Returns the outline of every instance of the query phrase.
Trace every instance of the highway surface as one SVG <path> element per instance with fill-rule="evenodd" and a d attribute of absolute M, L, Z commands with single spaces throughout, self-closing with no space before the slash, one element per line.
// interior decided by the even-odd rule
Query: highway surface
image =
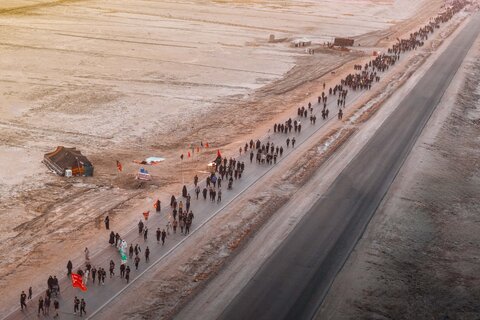
<path fill-rule="evenodd" d="M 434 63 L 417 85 L 379 129 L 375 135 L 337 178 L 324 196 L 317 202 L 285 240 L 226 308 L 220 317 L 225 320 L 246 319 L 313 319 L 334 279 L 358 241 L 412 148 L 417 138 L 435 109 L 480 31 L 480 15 L 476 14 Z M 324 213 L 329 213 L 328 221 L 323 220 Z"/>

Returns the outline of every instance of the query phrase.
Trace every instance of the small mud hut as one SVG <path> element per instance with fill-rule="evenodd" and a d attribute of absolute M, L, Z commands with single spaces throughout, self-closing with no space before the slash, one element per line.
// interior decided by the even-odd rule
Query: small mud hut
<path fill-rule="evenodd" d="M 80 151 L 75 148 L 67 148 L 62 146 L 58 146 L 55 151 L 45 154 L 42 162 L 51 170 L 61 176 L 69 175 L 78 176 L 93 176 L 94 168 L 92 164 Z"/>

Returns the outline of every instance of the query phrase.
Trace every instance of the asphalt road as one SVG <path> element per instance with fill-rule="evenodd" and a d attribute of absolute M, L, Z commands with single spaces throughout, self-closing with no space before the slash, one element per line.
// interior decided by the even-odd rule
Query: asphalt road
<path fill-rule="evenodd" d="M 228 320 L 241 319 L 313 319 L 333 281 L 361 236 L 412 148 L 417 138 L 435 109 L 478 34 L 480 30 L 480 15 L 476 14 L 471 21 L 459 34 L 420 80 L 417 85 L 379 129 L 375 135 L 338 177 L 326 193 L 312 208 L 287 238 L 262 266 L 255 275 L 226 308 L 219 318 Z M 330 215 L 328 222 L 321 218 L 326 213 Z"/>

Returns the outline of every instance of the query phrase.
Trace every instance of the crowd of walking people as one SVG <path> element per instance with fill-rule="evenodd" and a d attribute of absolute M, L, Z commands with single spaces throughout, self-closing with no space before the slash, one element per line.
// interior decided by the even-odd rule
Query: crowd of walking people
<path fill-rule="evenodd" d="M 245 163 L 242 159 L 250 160 L 250 165 L 275 165 L 287 148 L 295 148 L 296 140 L 295 135 L 301 135 L 305 119 L 309 119 L 311 125 L 316 125 L 316 116 L 313 105 L 310 101 L 307 106 L 298 107 L 296 119 L 291 117 L 282 123 L 275 123 L 272 128 L 275 135 L 284 135 L 285 143 L 275 143 L 268 138 L 263 143 L 260 139 L 247 141 L 244 146 L 239 148 L 239 159 L 222 157 L 218 153 L 213 172 L 209 173 L 205 180 L 201 182 L 196 174 L 193 179 L 193 189 L 196 201 L 208 201 L 219 204 L 222 200 L 223 186 L 226 182 L 226 190 L 232 190 L 235 181 L 242 179 L 245 171 Z M 95 265 L 91 262 L 89 249 L 85 248 L 85 261 L 76 268 L 76 274 L 80 275 L 85 286 L 91 281 L 89 288 L 105 285 L 109 269 L 109 281 L 114 281 L 117 277 L 126 284 L 130 282 L 133 265 L 137 273 L 143 256 L 144 263 L 149 263 L 151 250 L 159 250 L 164 247 L 169 236 L 179 234 L 185 236 L 189 234 L 195 217 L 193 210 L 193 199 L 184 185 L 180 197 L 171 196 L 169 213 L 165 225 L 154 227 L 156 243 L 149 242 L 148 216 L 138 222 L 138 242 L 129 244 L 127 257 L 118 264 L 112 258 L 107 266 Z M 321 107 L 322 120 L 327 120 L 329 115 L 327 102 L 336 100 L 338 111 L 338 120 L 342 119 L 349 91 L 369 90 L 374 83 L 380 81 L 380 74 L 396 63 L 402 54 L 420 47 L 439 24 L 449 20 L 467 4 L 465 0 L 452 1 L 450 7 L 405 39 L 400 39 L 384 54 L 380 54 L 364 65 L 354 65 L 354 73 L 349 74 L 337 84 L 326 89 L 326 83 L 323 84 L 323 93 L 317 98 L 317 106 Z M 50 316 L 50 307 L 53 305 L 53 317 L 57 319 L 60 305 L 57 297 L 60 293 L 59 280 L 54 276 L 50 276 L 47 282 L 47 290 L 38 297 L 38 315 Z M 108 243 L 114 250 L 120 250 L 124 240 L 118 232 L 110 231 L 110 217 L 104 219 L 105 229 L 109 231 Z M 73 303 L 73 312 L 82 316 L 86 313 L 86 300 L 75 296 Z M 26 293 L 22 291 L 20 295 L 20 306 L 22 311 L 27 308 L 27 302 L 32 300 L 33 291 L 31 286 Z M 67 262 L 67 276 L 71 275 L 74 269 L 72 261 Z M 161 213 L 161 201 L 155 200 L 156 213 Z M 143 252 L 139 243 L 142 238 L 145 245 Z"/>

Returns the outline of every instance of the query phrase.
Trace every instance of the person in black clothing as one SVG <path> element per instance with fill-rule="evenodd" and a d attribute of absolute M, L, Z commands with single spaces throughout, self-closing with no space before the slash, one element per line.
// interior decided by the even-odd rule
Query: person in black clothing
<path fill-rule="evenodd" d="M 127 280 L 127 284 L 129 283 L 130 273 L 130 268 L 131 267 L 127 266 L 125 272 L 125 279 Z"/>
<path fill-rule="evenodd" d="M 32 288 L 33 287 L 29 287 L 28 294 L 28 300 L 31 300 L 32 298 L 32 293 L 33 295 Z"/>
<path fill-rule="evenodd" d="M 182 189 L 182 197 L 186 198 L 188 193 L 187 190 L 186 186 L 184 185 Z"/>
<path fill-rule="evenodd" d="M 145 252 L 145 258 L 146 262 L 149 262 L 149 257 L 150 251 L 148 246 L 147 245 Z"/>
<path fill-rule="evenodd" d="M 138 255 L 137 254 L 134 260 L 134 262 L 136 269 L 137 270 L 138 270 L 138 266 L 140 261 L 140 259 Z"/>
<path fill-rule="evenodd" d="M 27 296 L 23 290 L 20 296 L 21 311 L 24 307 L 27 308 L 26 301 Z"/>
<path fill-rule="evenodd" d="M 120 275 L 122 279 L 124 278 L 125 274 L 125 264 L 121 264 L 120 267 Z"/>
<path fill-rule="evenodd" d="M 97 270 L 95 267 L 92 267 L 91 271 L 92 279 L 92 283 L 95 283 L 95 281 Z"/>
<path fill-rule="evenodd" d="M 55 313 L 54 318 L 58 318 L 59 314 L 58 315 L 59 304 L 58 300 L 54 300 L 53 306 L 54 304 Z"/>
<path fill-rule="evenodd" d="M 38 315 L 40 315 L 40 312 L 41 310 L 43 315 L 45 313 L 44 308 L 44 301 L 42 296 L 41 295 L 38 301 Z"/>
<path fill-rule="evenodd" d="M 70 276 L 72 272 L 71 272 L 73 267 L 72 262 L 69 260 L 67 264 L 67 276 Z"/>
<path fill-rule="evenodd" d="M 109 230 L 109 216 L 107 215 L 104 220 L 105 224 L 106 231 L 107 230 Z"/>
<path fill-rule="evenodd" d="M 114 272 L 115 264 L 112 259 L 110 262 L 110 266 L 109 271 L 110 277 L 111 279 L 113 275 L 114 277 Z"/>
<path fill-rule="evenodd" d="M 115 241 L 115 234 L 112 230 L 109 237 L 109 243 L 112 247 L 114 245 Z"/>
<path fill-rule="evenodd" d="M 166 237 L 166 235 L 167 235 L 165 230 L 164 229 L 161 233 L 162 246 L 163 245 L 164 245 Z"/>
<path fill-rule="evenodd" d="M 85 311 L 86 305 L 86 303 L 84 299 L 82 298 L 80 302 L 80 316 L 82 316 L 84 312 L 86 315 L 86 309 Z"/>

